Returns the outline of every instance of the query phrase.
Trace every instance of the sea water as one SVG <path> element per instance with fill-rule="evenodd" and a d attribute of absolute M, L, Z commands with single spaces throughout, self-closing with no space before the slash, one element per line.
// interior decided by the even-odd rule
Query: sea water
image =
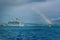
<path fill-rule="evenodd" d="M 15 26 L 6 26 L 2 27 L 1 25 L 0 30 L 0 40 L 60 40 L 60 26 L 54 26 L 50 27 L 46 26 L 43 27 L 39 26 L 21 26 L 23 27 Z"/>

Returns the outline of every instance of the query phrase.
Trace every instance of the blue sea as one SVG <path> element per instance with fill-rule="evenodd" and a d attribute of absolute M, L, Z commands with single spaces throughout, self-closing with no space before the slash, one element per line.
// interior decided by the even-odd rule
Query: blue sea
<path fill-rule="evenodd" d="M 46 26 L 40 27 L 42 26 L 26 26 L 22 27 L 16 26 L 6 26 L 2 27 L 1 25 L 0 30 L 0 40 L 60 40 L 60 26 L 54 26 L 50 27 Z"/>

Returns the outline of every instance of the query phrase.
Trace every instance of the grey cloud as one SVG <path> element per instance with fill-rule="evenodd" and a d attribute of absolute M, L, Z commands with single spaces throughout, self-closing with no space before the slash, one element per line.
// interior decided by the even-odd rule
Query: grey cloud
<path fill-rule="evenodd" d="M 12 5 L 22 5 L 34 2 L 45 2 L 47 0 L 0 0 L 0 5 L 9 5 L 7 6 Z"/>
<path fill-rule="evenodd" d="M 23 19 L 24 21 L 26 21 L 26 22 L 35 22 L 35 23 L 38 23 L 39 22 L 40 23 L 41 22 L 41 23 L 44 23 L 44 22 L 47 23 L 40 17 L 40 15 L 38 16 L 38 14 L 35 14 L 36 12 L 32 11 L 31 8 L 32 8 L 32 5 L 34 7 L 34 6 L 38 6 L 38 4 L 41 11 L 44 12 L 45 15 L 48 16 L 49 18 L 55 17 L 55 18 L 57 17 L 60 16 L 60 11 L 59 11 L 60 10 L 60 6 L 59 6 L 60 5 L 60 1 L 59 0 L 55 0 L 55 1 L 53 0 L 53 1 L 47 0 L 46 2 L 43 2 L 41 3 L 37 1 L 37 2 L 33 0 L 33 1 L 30 1 L 30 2 L 35 2 L 35 3 L 30 3 L 31 4 L 23 5 L 23 6 L 14 6 L 12 7 L 12 6 L 10 7 L 9 6 L 6 6 L 6 7 L 4 6 L 6 8 L 3 8 L 3 11 L 4 13 L 2 13 L 2 15 L 4 17 L 2 20 L 3 20 L 3 22 L 6 22 L 10 20 L 9 18 L 10 18 L 10 15 L 12 17 L 13 16 L 21 18 L 20 17 L 24 17 L 20 19 Z M 28 18 L 25 17 L 28 16 Z M 36 20 L 36 19 L 39 19 L 39 20 Z M 6 15 L 4 16 L 4 14 Z M 19 4 L 19 3 L 16 3 Z M 14 3 L 12 2 L 12 3 Z M 27 12 L 27 11 L 29 11 Z M 27 14 L 25 15 L 25 14 Z M 33 17 L 33 16 L 35 16 Z M 26 2 L 27 3 L 27 2 Z M 9 5 L 9 4 L 8 4 Z M 15 9 L 16 9 L 16 10 Z M 6 16 L 7 15 L 7 16 Z M 9 18 L 8 18 L 9 17 Z M 25 18 L 26 18 L 26 19 Z M 39 18 L 40 18 L 40 19 Z M 27 20 L 27 21 L 26 21 Z M 42 21 L 41 21 L 42 20 Z"/>

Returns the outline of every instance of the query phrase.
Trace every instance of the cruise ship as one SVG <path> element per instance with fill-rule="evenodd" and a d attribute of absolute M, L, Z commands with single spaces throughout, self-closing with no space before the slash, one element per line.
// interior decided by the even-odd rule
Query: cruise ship
<path fill-rule="evenodd" d="M 15 21 L 9 21 L 7 25 L 10 26 L 24 26 L 23 22 L 17 18 L 16 19 Z"/>

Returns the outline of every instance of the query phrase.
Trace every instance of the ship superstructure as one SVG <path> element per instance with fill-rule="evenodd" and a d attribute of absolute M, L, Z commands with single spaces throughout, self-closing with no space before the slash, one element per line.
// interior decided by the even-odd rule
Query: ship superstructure
<path fill-rule="evenodd" d="M 17 17 L 15 21 L 10 21 L 8 22 L 8 26 L 24 26 L 24 25 L 21 20 L 20 21 Z"/>

